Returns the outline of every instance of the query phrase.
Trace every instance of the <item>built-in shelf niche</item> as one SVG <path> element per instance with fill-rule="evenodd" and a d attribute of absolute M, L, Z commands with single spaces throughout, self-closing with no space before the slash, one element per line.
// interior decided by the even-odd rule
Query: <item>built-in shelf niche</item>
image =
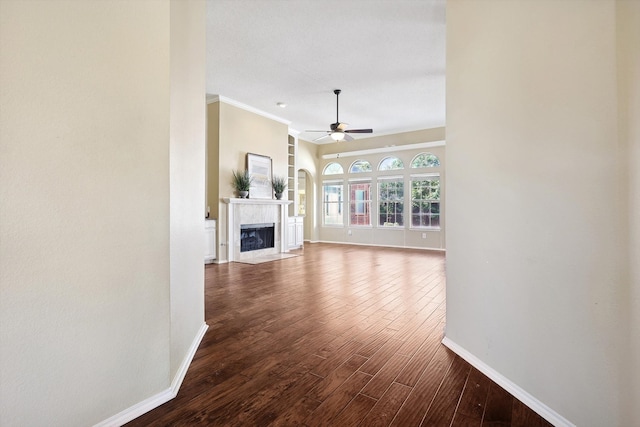
<path fill-rule="evenodd" d="M 297 153 L 297 147 L 298 141 L 296 136 L 290 134 L 288 137 L 287 151 L 288 149 L 288 167 L 287 176 L 288 180 L 287 195 L 287 199 L 292 202 L 288 208 L 288 216 L 296 216 L 298 211 L 297 191 L 298 187 L 297 172 L 297 165 L 296 161 Z"/>

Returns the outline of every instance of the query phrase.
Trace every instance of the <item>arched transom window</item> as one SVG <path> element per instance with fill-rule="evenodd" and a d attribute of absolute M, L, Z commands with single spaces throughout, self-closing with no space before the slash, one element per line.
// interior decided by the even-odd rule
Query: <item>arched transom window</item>
<path fill-rule="evenodd" d="M 350 173 L 354 173 L 371 172 L 372 170 L 371 164 L 368 161 L 364 160 L 357 160 L 351 165 L 350 169 Z"/>
<path fill-rule="evenodd" d="M 326 165 L 325 169 L 324 167 L 323 175 L 327 175 L 342 174 L 344 173 L 342 166 L 339 164 L 334 162 Z"/>
<path fill-rule="evenodd" d="M 391 170 L 404 169 L 404 165 L 402 161 L 399 158 L 390 156 L 385 158 L 381 161 L 379 165 L 378 170 L 382 171 Z"/>
<path fill-rule="evenodd" d="M 411 168 L 419 168 L 436 167 L 440 166 L 440 162 L 438 157 L 433 154 L 429 153 L 420 153 L 412 159 Z"/>

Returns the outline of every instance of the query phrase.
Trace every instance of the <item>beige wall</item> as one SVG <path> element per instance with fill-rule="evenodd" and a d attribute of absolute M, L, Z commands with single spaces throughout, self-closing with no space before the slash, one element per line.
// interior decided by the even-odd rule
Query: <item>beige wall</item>
<path fill-rule="evenodd" d="M 207 103 L 207 145 L 206 143 L 207 159 L 206 186 L 207 190 L 205 203 L 210 211 L 210 218 L 216 219 L 219 218 L 219 205 L 218 201 L 221 196 L 219 195 L 220 187 L 220 159 L 219 155 L 220 139 L 220 115 L 219 102 Z"/>
<path fill-rule="evenodd" d="M 318 145 L 304 140 L 298 140 L 297 161 L 297 166 L 298 170 L 303 169 L 307 174 L 306 187 L 307 211 L 304 220 L 304 235 L 305 240 L 316 242 L 319 238 L 318 219 L 316 202 L 318 189 L 317 179 L 319 175 L 318 172 Z"/>
<path fill-rule="evenodd" d="M 204 286 L 203 245 L 197 245 L 203 240 L 205 201 L 205 119 L 206 110 L 205 89 L 205 2 L 201 0 L 171 0 L 171 45 L 170 156 L 170 231 L 171 329 L 170 378 L 174 379 L 180 369 L 185 369 L 183 364 L 191 360 L 184 360 L 190 353 L 194 340 L 207 327 L 204 323 Z"/>
<path fill-rule="evenodd" d="M 626 190 L 628 195 L 629 249 L 628 253 L 629 269 L 629 313 L 628 324 L 630 325 L 629 348 L 629 375 L 625 375 L 630 390 L 626 404 L 624 422 L 628 425 L 640 424 L 638 413 L 638 402 L 640 402 L 640 261 L 640 200 L 640 140 L 640 78 L 640 49 L 640 1 L 617 1 L 618 61 L 618 91 L 619 131 L 620 143 L 628 159 L 628 174 Z"/>
<path fill-rule="evenodd" d="M 563 418 L 579 426 L 624 426 L 640 424 L 639 416 L 628 411 L 631 396 L 628 378 L 638 365 L 631 366 L 627 354 L 630 334 L 627 265 L 627 194 L 617 190 L 626 187 L 624 175 L 628 162 L 618 142 L 616 30 L 616 3 L 612 1 L 534 2 L 532 1 L 448 1 L 447 6 L 447 328 L 446 337 Z M 469 214 L 470 206 L 486 207 Z"/>
<path fill-rule="evenodd" d="M 196 60 L 194 87 L 170 80 L 171 72 L 186 73 L 186 69 L 171 66 L 173 47 L 184 46 L 202 31 L 201 23 L 174 39 L 172 31 L 182 31 L 177 9 L 168 1 L 2 1 L 0 17 L 0 130 L 0 289 L 0 426 L 92 426 L 167 389 L 197 325 L 201 323 L 201 287 L 202 252 L 198 253 L 199 271 L 178 271 L 174 268 L 183 261 L 192 266 L 194 250 L 175 259 L 176 239 L 186 246 L 202 247 L 202 231 L 195 238 L 196 218 L 202 221 L 202 180 L 205 165 L 192 164 L 190 173 L 177 168 L 202 152 L 201 119 L 180 119 L 172 109 L 186 107 L 197 114 L 198 108 L 189 95 L 176 97 L 173 88 L 192 92 L 200 83 L 204 60 Z M 170 207 L 177 192 L 194 183 L 201 196 L 181 208 Z M 202 16 L 204 6 L 183 6 Z"/>
<path fill-rule="evenodd" d="M 208 193 L 213 198 L 215 194 L 211 189 L 217 181 L 218 193 L 217 200 L 208 199 L 208 205 L 218 204 L 217 227 L 218 239 L 217 262 L 225 262 L 227 258 L 226 211 L 227 206 L 221 199 L 227 197 L 237 197 L 232 186 L 232 170 L 245 170 L 247 152 L 272 157 L 272 172 L 276 175 L 287 176 L 288 168 L 288 153 L 287 149 L 288 135 L 288 125 L 225 102 L 215 102 L 209 104 L 208 121 L 215 127 L 215 109 L 218 108 L 218 143 L 217 147 L 215 137 L 208 139 L 208 151 L 218 151 L 218 175 L 214 176 L 209 168 L 208 184 L 210 189 Z"/>
<path fill-rule="evenodd" d="M 317 227 L 319 240 L 328 242 L 437 249 L 445 249 L 445 228 L 446 194 L 445 170 L 446 166 L 445 147 L 416 148 L 408 149 L 413 144 L 428 142 L 445 141 L 445 128 L 435 128 L 426 130 L 359 139 L 354 141 L 325 144 L 318 146 L 318 164 L 316 201 Z M 438 156 L 442 166 L 428 171 L 440 173 L 442 193 L 441 204 L 441 229 L 410 229 L 410 205 L 405 204 L 405 227 L 390 229 L 377 226 L 377 190 L 372 190 L 372 217 L 373 227 L 348 226 L 348 211 L 345 207 L 344 226 L 323 226 L 320 210 L 322 205 L 322 182 L 324 177 L 330 180 L 341 179 L 344 183 L 344 198 L 347 203 L 348 193 L 347 182 L 351 178 L 371 177 L 374 185 L 379 176 L 399 174 L 395 172 L 377 172 L 377 166 L 384 157 L 393 156 L 400 158 L 405 163 L 405 189 L 409 186 L 408 176 L 412 159 L 421 152 L 429 152 Z M 346 173 L 353 162 L 360 159 L 369 161 L 374 169 L 372 173 L 357 175 L 347 173 L 340 175 L 322 176 L 322 172 L 327 164 L 335 162 L 340 164 Z M 349 152 L 387 147 L 390 146 L 402 147 L 402 149 L 381 153 L 370 153 L 359 155 L 344 154 Z M 321 156 L 340 153 L 338 158 L 323 159 Z M 422 173 L 427 171 L 421 170 L 412 172 Z"/>

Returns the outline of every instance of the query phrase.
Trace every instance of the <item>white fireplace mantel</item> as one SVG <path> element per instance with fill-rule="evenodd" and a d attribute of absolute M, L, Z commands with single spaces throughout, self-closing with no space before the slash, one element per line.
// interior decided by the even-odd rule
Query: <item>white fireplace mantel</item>
<path fill-rule="evenodd" d="M 229 262 L 242 260 L 244 258 L 251 258 L 262 255 L 267 255 L 269 250 L 273 253 L 281 253 L 288 252 L 287 227 L 288 220 L 287 207 L 293 201 L 285 200 L 263 199 L 231 198 L 225 198 L 221 199 L 227 204 L 227 234 L 228 238 L 227 255 Z M 275 247 L 272 249 L 240 253 L 240 226 L 245 223 L 244 221 L 248 216 L 253 218 L 249 223 L 258 223 L 271 222 L 275 223 Z"/>
<path fill-rule="evenodd" d="M 248 204 L 257 205 L 261 204 L 278 205 L 288 205 L 293 202 L 288 200 L 266 199 L 261 199 L 239 198 L 223 198 L 223 201 L 228 204 Z"/>

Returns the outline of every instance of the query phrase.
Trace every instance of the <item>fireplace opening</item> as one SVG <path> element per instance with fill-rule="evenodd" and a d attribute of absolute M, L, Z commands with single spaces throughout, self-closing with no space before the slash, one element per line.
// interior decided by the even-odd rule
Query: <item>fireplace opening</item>
<path fill-rule="evenodd" d="M 261 249 L 274 248 L 274 239 L 275 223 L 268 223 L 266 224 L 245 224 L 240 226 L 240 252 L 247 252 Z"/>

